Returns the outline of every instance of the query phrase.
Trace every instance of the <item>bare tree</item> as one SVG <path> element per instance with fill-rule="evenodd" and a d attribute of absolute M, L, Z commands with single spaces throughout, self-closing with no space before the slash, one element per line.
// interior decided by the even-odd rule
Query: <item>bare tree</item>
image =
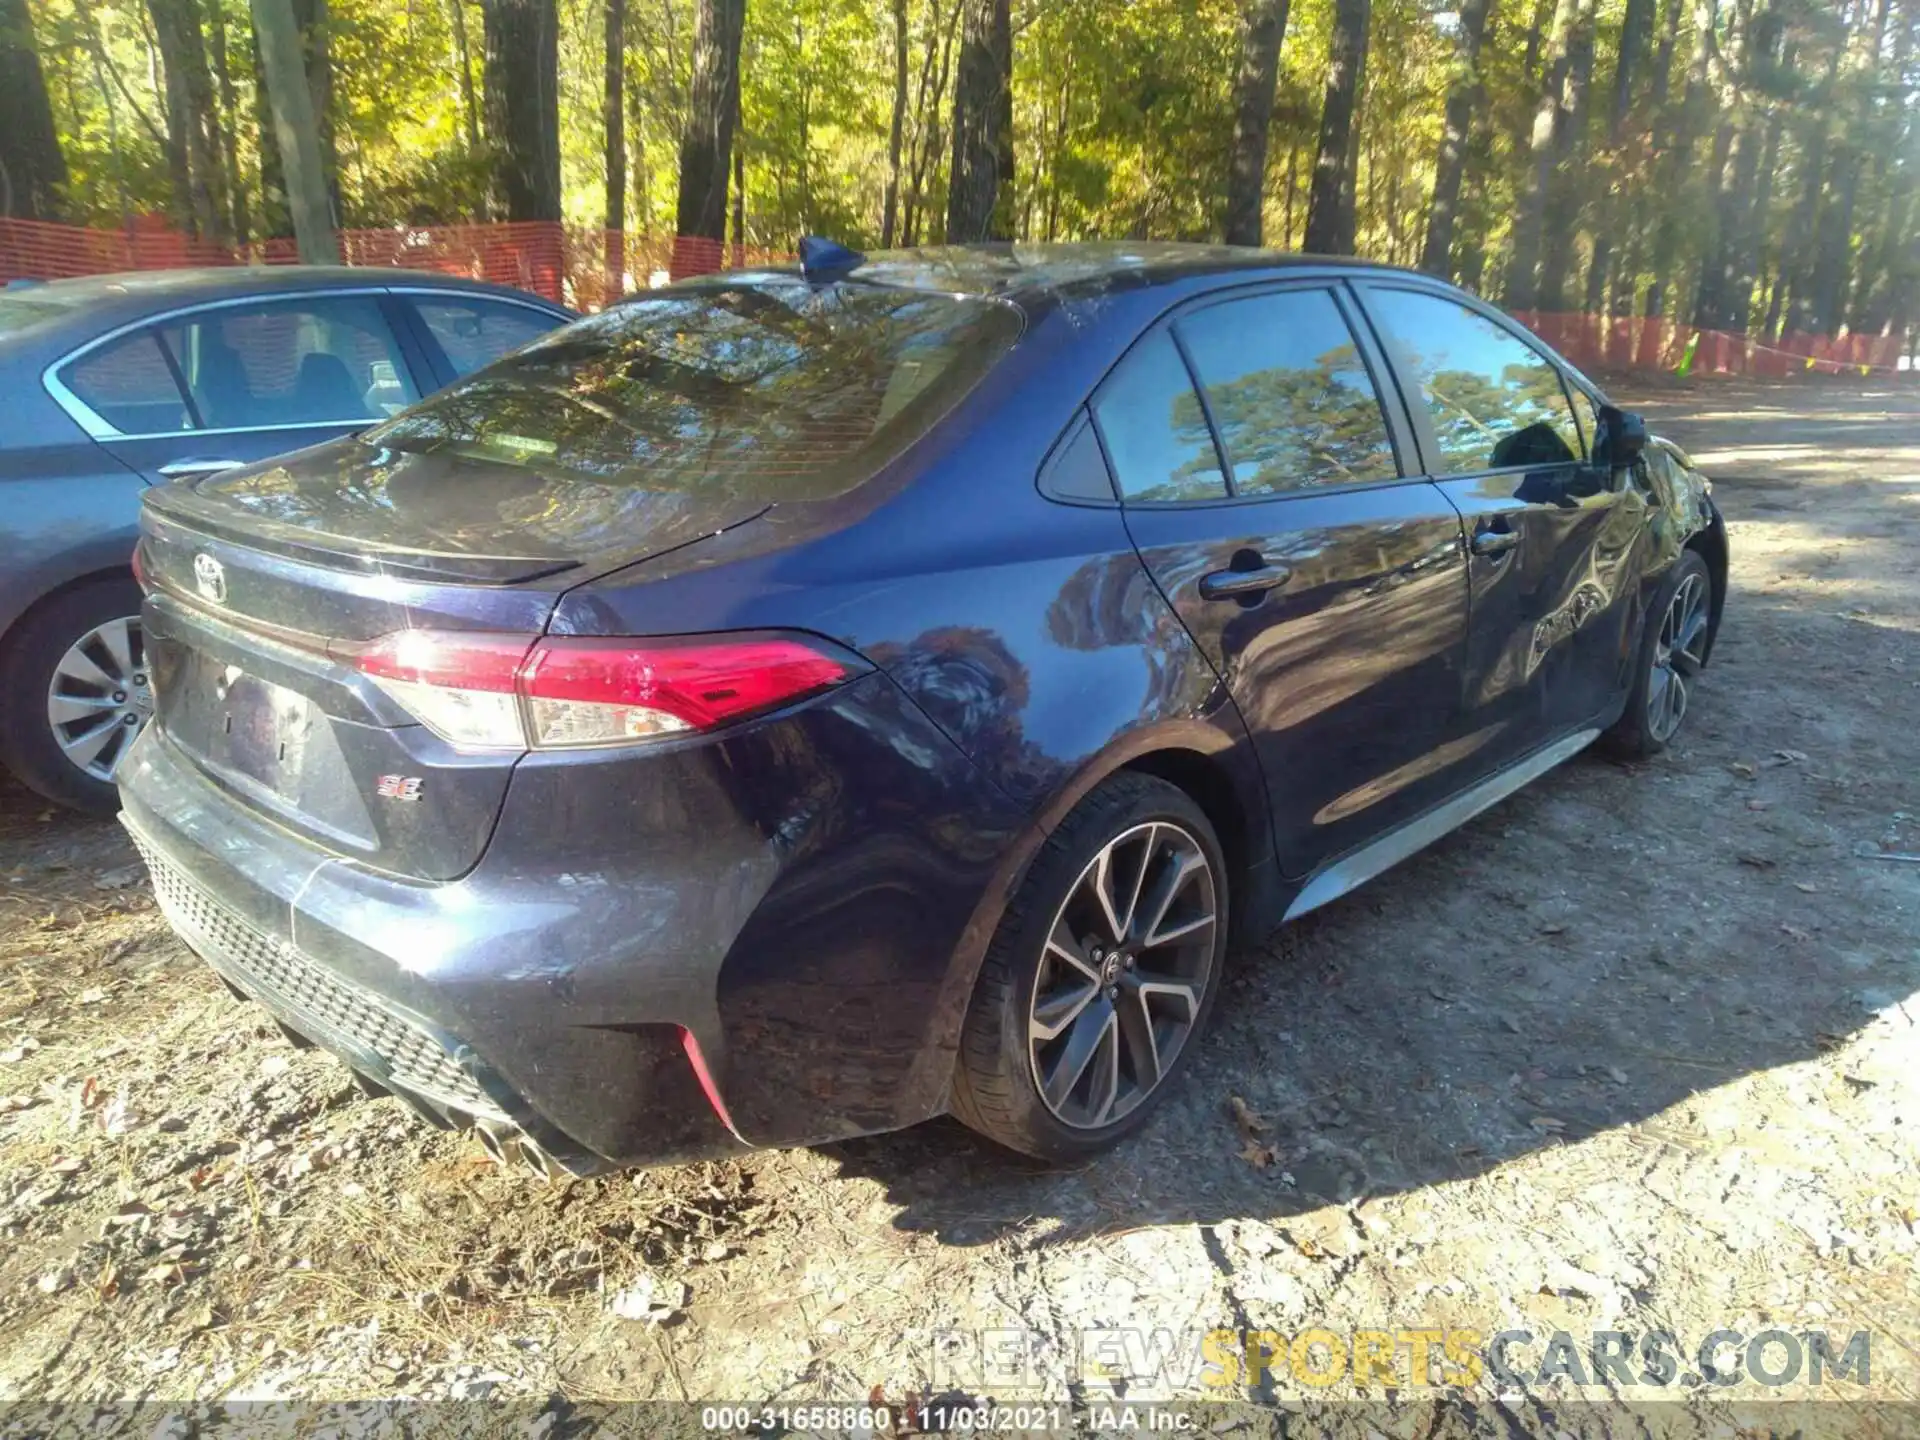
<path fill-rule="evenodd" d="M 252 0 L 255 33 L 264 76 L 274 135 L 301 260 L 307 263 L 338 263 L 338 241 L 332 226 L 318 126 L 301 45 L 300 29 L 290 0 Z"/>
<path fill-rule="evenodd" d="M 889 138 L 887 179 L 884 200 L 881 244 L 884 249 L 892 247 L 895 240 L 899 206 L 903 140 L 908 99 L 908 0 L 892 0 L 892 15 L 894 26 L 894 89 Z"/>
<path fill-rule="evenodd" d="M 605 263 L 612 297 L 623 289 L 626 167 L 624 74 L 625 54 L 625 0 L 605 0 L 604 31 L 604 94 L 603 98 Z"/>

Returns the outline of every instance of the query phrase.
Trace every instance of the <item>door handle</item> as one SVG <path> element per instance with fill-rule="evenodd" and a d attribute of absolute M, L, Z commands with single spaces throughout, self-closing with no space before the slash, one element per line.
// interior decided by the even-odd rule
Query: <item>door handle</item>
<path fill-rule="evenodd" d="M 1262 594 L 1285 585 L 1290 578 L 1291 570 L 1281 566 L 1264 566 L 1251 570 L 1220 570 L 1206 575 L 1199 582 L 1200 594 L 1208 600 L 1244 599 Z"/>
<path fill-rule="evenodd" d="M 174 461 L 160 466 L 157 473 L 164 478 L 170 480 L 214 474 L 239 467 L 247 462 L 235 459 L 215 458 L 191 458 Z"/>
<path fill-rule="evenodd" d="M 1495 556 L 1511 550 L 1518 545 L 1520 537 L 1516 532 L 1500 530 L 1483 530 L 1476 531 L 1472 538 L 1471 549 L 1474 554 L 1484 556 Z"/>

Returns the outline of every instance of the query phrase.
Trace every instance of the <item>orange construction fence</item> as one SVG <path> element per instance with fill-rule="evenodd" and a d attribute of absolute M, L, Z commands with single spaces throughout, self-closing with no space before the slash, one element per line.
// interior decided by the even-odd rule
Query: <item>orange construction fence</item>
<path fill-rule="evenodd" d="M 791 256 L 762 248 L 731 245 L 700 237 L 661 237 L 550 222 L 506 222 L 342 230 L 337 237 L 346 264 L 411 268 L 469 277 L 524 289 L 580 310 L 596 310 L 623 294 L 675 278 L 785 260 Z M 270 239 L 242 247 L 227 247 L 191 237 L 150 216 L 119 230 L 0 218 L 0 283 L 19 278 L 46 280 L 104 273 L 198 266 L 298 263 L 292 239 Z"/>
<path fill-rule="evenodd" d="M 505 222 L 342 230 L 338 237 L 347 264 L 412 268 L 466 276 L 532 291 L 579 310 L 592 311 L 631 291 L 649 288 L 663 280 L 788 260 L 790 254 L 696 237 L 662 237 L 551 222 Z M 1520 311 L 1518 318 L 1579 367 L 1615 371 L 1671 371 L 1685 364 L 1690 373 L 1780 378 L 1799 373 L 1866 374 L 1895 371 L 1907 345 L 1902 334 L 1794 335 L 1763 343 L 1746 334 L 1698 329 L 1666 319 Z M 181 234 L 160 217 L 141 217 L 122 229 L 98 229 L 0 217 L 0 282 L 186 266 L 295 263 L 294 242 L 275 238 L 244 247 L 224 247 Z"/>

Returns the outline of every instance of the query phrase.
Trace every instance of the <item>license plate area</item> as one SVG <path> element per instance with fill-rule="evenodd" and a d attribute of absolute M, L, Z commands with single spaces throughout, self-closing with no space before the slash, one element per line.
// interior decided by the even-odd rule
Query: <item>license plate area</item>
<path fill-rule="evenodd" d="M 304 696 L 210 656 L 197 655 L 193 667 L 195 673 L 168 696 L 169 728 L 177 739 L 221 769 L 246 778 L 284 798 L 296 792 L 314 730 L 315 718 L 312 703 Z"/>

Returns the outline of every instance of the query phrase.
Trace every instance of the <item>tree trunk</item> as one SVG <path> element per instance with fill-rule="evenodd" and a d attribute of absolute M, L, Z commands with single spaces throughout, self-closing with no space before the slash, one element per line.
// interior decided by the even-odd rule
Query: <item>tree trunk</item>
<path fill-rule="evenodd" d="M 1627 0 L 1621 28 L 1619 47 L 1613 79 L 1608 128 L 1609 143 L 1617 145 L 1624 134 L 1626 122 L 1632 108 L 1632 89 L 1635 76 L 1645 59 L 1654 19 L 1654 0 Z"/>
<path fill-rule="evenodd" d="M 624 67 L 625 63 L 625 0 L 605 0 L 603 74 L 604 184 L 604 256 L 611 299 L 624 291 L 625 258 L 624 253 L 626 170 Z"/>
<path fill-rule="evenodd" d="M 733 150 L 732 163 L 733 182 L 731 192 L 732 218 L 732 242 L 737 252 L 741 251 L 746 243 L 745 213 L 746 209 L 744 155 L 744 137 L 736 133 Z"/>
<path fill-rule="evenodd" d="M 223 0 L 208 0 L 209 49 L 219 96 L 219 110 L 214 126 L 220 148 L 225 190 L 228 196 L 232 238 L 239 246 L 249 245 L 251 237 L 251 219 L 246 182 L 238 158 L 238 137 L 239 113 L 228 52 Z"/>
<path fill-rule="evenodd" d="M 448 0 L 458 87 L 460 93 L 464 128 L 469 152 L 477 154 L 481 147 L 480 113 L 472 77 L 472 59 L 466 13 L 466 0 Z"/>
<path fill-rule="evenodd" d="M 63 217 L 68 173 L 56 131 L 27 0 L 0 0 L 0 216 L 51 221 Z"/>
<path fill-rule="evenodd" d="M 959 0 L 963 10 L 960 49 L 956 70 L 952 114 L 952 147 L 946 239 L 950 244 L 983 241 L 995 235 L 1003 184 L 1010 191 L 1011 174 L 1001 172 L 1011 141 L 1007 110 L 1011 97 L 1010 55 L 1010 18 L 1008 0 Z"/>
<path fill-rule="evenodd" d="M 1455 67 L 1446 98 L 1443 134 L 1438 154 L 1427 230 L 1420 268 L 1443 279 L 1452 278 L 1451 248 L 1470 130 L 1476 109 L 1485 103 L 1484 89 L 1478 73 L 1479 54 L 1493 0 L 1462 0 Z"/>
<path fill-rule="evenodd" d="M 272 121 L 272 131 L 287 184 L 288 202 L 302 262 L 313 264 L 338 263 L 338 244 L 331 222 L 319 133 L 292 0 L 251 0 L 255 31 Z"/>
<path fill-rule="evenodd" d="M 1555 313 L 1566 308 L 1566 285 L 1574 263 L 1576 236 L 1591 180 L 1587 164 L 1588 109 L 1595 48 L 1595 0 L 1579 0 L 1570 41 L 1566 78 L 1554 119 L 1553 162 L 1543 223 L 1543 251 L 1535 308 Z"/>
<path fill-rule="evenodd" d="M 276 137 L 265 64 L 260 45 L 258 24 L 256 20 L 251 47 L 255 116 L 259 137 L 258 153 L 260 200 L 260 230 L 263 238 L 278 239 L 293 236 L 293 230 L 285 174 Z"/>
<path fill-rule="evenodd" d="M 557 93 L 557 18 L 554 0 L 484 0 L 485 40 L 484 105 L 490 160 L 491 208 L 497 217 L 510 221 L 558 221 L 561 217 Z"/>
<path fill-rule="evenodd" d="M 1229 164 L 1224 235 L 1228 244 L 1259 246 L 1263 240 L 1263 204 L 1270 128 L 1279 58 L 1289 14 L 1289 0 L 1252 0 L 1245 16 L 1240 62 L 1234 91 L 1236 116 Z M 1468 0 L 1484 8 L 1486 0 Z"/>
<path fill-rule="evenodd" d="M 692 81 L 680 149 L 676 230 L 678 235 L 724 241 L 729 166 L 739 105 L 739 61 L 746 0 L 699 0 L 693 50 Z"/>
<path fill-rule="evenodd" d="M 331 214 L 335 224 L 340 223 L 343 207 L 335 116 L 333 72 L 331 62 L 331 30 L 329 0 L 294 0 L 295 15 L 300 28 L 306 74 L 312 99 Z"/>
<path fill-rule="evenodd" d="M 213 133 L 217 120 L 197 0 L 147 0 L 147 9 L 164 70 L 170 171 L 175 185 L 176 216 L 196 236 L 218 242 L 226 238 L 227 224 L 221 212 L 222 191 L 217 145 Z"/>
<path fill-rule="evenodd" d="M 1535 308 L 1537 280 L 1549 193 L 1553 185 L 1556 144 L 1564 122 L 1560 119 L 1568 80 L 1570 54 L 1576 22 L 1590 0 L 1557 0 L 1545 56 L 1545 66 L 1527 142 L 1529 158 L 1524 187 L 1515 219 L 1503 300 L 1508 309 L 1527 310 Z"/>
<path fill-rule="evenodd" d="M 884 197 L 881 248 L 892 248 L 896 238 L 902 168 L 902 152 L 908 97 L 909 55 L 908 0 L 892 0 L 892 15 L 894 26 L 894 88 L 889 137 L 887 178 Z"/>
<path fill-rule="evenodd" d="M 1335 0 L 1324 99 L 1303 249 L 1310 253 L 1351 254 L 1355 247 L 1354 140 L 1363 85 L 1370 17 L 1370 0 Z"/>
<path fill-rule="evenodd" d="M 1694 47 L 1689 62 L 1685 85 L 1669 130 L 1672 138 L 1660 165 L 1653 198 L 1660 211 L 1651 258 L 1651 281 L 1647 294 L 1645 313 L 1648 318 L 1660 318 L 1666 311 L 1670 277 L 1676 261 L 1683 222 L 1681 190 L 1690 166 L 1706 100 L 1707 73 L 1713 40 L 1711 0 L 1694 0 Z"/>

